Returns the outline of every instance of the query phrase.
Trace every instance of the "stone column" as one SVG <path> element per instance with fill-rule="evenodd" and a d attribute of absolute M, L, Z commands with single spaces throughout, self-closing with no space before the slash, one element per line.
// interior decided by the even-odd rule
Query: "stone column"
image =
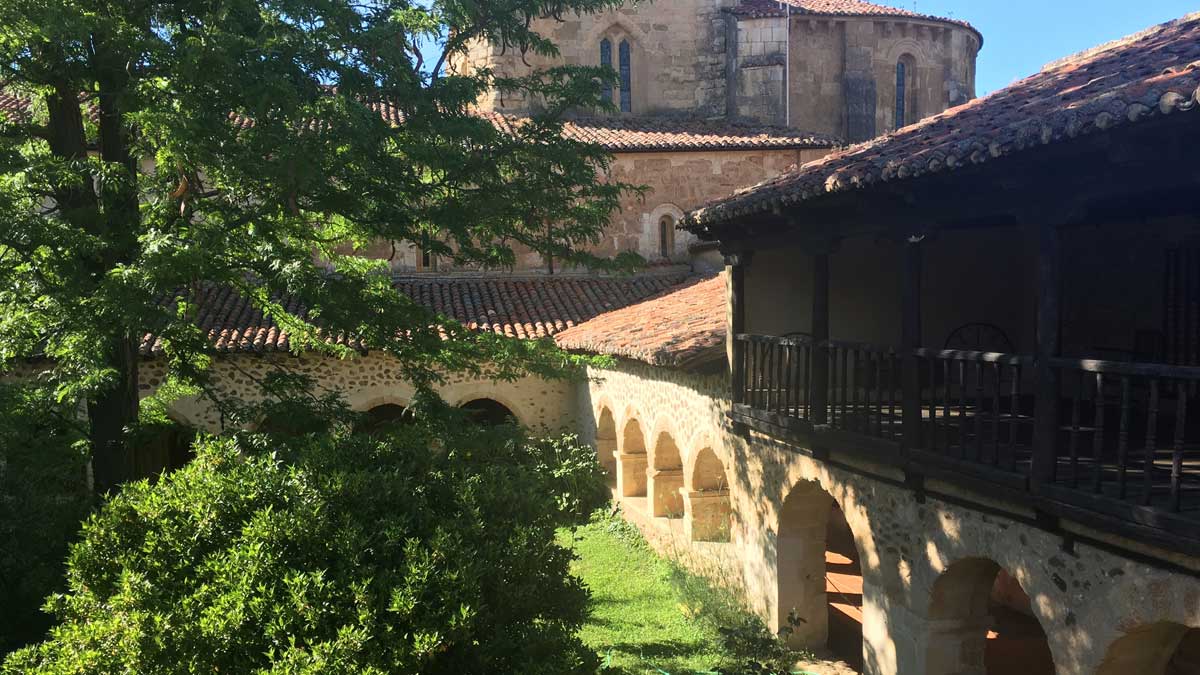
<path fill-rule="evenodd" d="M 647 493 L 647 476 L 646 469 L 648 460 L 646 453 L 629 453 L 621 452 L 617 454 L 618 463 L 618 493 L 623 497 L 644 497 Z"/>
<path fill-rule="evenodd" d="M 731 541 L 731 506 L 729 490 L 690 491 L 681 488 L 680 492 L 683 497 L 685 517 L 684 525 L 687 538 L 691 541 L 726 542 Z"/>
<path fill-rule="evenodd" d="M 683 485 L 683 472 L 681 468 L 667 469 L 651 469 L 647 470 L 647 491 L 651 497 L 651 512 L 654 517 L 660 517 L 679 518 L 683 517 L 684 508 L 682 498 L 679 492 Z"/>
<path fill-rule="evenodd" d="M 986 675 L 984 652 L 986 648 L 987 634 L 991 621 L 990 616 L 982 615 L 963 618 L 945 619 L 929 619 L 927 625 L 928 636 L 924 672 L 928 675 Z"/>

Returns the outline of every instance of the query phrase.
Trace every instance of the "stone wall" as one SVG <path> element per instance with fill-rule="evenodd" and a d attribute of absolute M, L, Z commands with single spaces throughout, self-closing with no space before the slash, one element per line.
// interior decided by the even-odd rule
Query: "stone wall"
<path fill-rule="evenodd" d="M 631 195 L 624 197 L 599 242 L 589 249 L 598 255 L 609 256 L 628 250 L 637 251 L 649 261 L 661 261 L 658 227 L 662 218 L 668 215 L 676 225 L 688 211 L 779 174 L 792 165 L 819 159 L 829 151 L 824 149 L 756 150 L 622 153 L 616 155 L 609 174 L 612 179 L 650 188 L 644 196 Z M 362 253 L 367 256 L 388 260 L 392 270 L 399 273 L 428 272 L 444 273 L 458 271 L 447 261 L 440 261 L 435 269 L 421 269 L 419 248 L 408 242 L 398 242 L 394 248 L 389 242 L 377 242 Z M 684 231 L 673 229 L 670 262 L 688 262 L 688 245 L 696 241 L 695 235 Z M 546 262 L 538 255 L 521 247 L 515 247 L 517 255 L 516 271 L 538 271 L 547 269 Z M 556 265 L 556 272 L 572 272 L 560 266 Z"/>
<path fill-rule="evenodd" d="M 895 129 L 896 65 L 903 59 L 910 65 L 907 82 L 908 102 L 905 118 L 907 125 L 969 100 L 975 96 L 975 64 L 980 45 L 979 37 L 970 29 L 940 22 L 911 20 L 827 19 L 793 16 L 791 20 L 790 79 L 790 114 L 792 126 L 839 136 L 855 143 Z"/>
<path fill-rule="evenodd" d="M 1092 675 L 1117 641 L 1141 641 L 1144 627 L 1166 625 L 1200 627 L 1200 563 L 1078 528 L 1081 539 L 1066 547 L 1062 537 L 1033 526 L 1033 515 L 1018 504 L 994 504 L 986 511 L 962 505 L 959 488 L 930 481 L 923 501 L 904 485 L 902 474 L 885 466 L 846 460 L 833 449 L 839 463 L 824 462 L 764 436 L 735 434 L 723 416 L 728 404 L 724 379 L 622 361 L 613 369 L 591 371 L 591 380 L 579 386 L 577 417 L 584 435 L 605 438 L 600 446 L 617 454 L 617 491 L 631 484 L 630 465 L 646 473 L 632 495 L 621 497 L 625 514 L 662 551 L 738 590 L 752 608 L 777 626 L 792 608 L 805 619 L 796 637 L 812 647 L 827 639 L 823 561 L 826 520 L 833 504 L 840 506 L 854 539 L 863 574 L 863 654 L 866 673 L 944 675 L 981 672 L 987 617 L 976 605 L 988 597 L 998 571 L 1004 570 L 1030 599 L 1029 609 L 1045 632 L 1058 674 Z M 695 491 L 697 460 L 704 448 L 712 449 L 723 464 L 731 513 L 728 542 L 689 542 L 688 511 L 653 516 L 656 449 L 664 434 L 681 455 L 683 496 Z M 1190 568 L 1188 573 L 1170 564 L 1140 562 L 1155 558 Z"/>
<path fill-rule="evenodd" d="M 299 356 L 284 354 L 226 355 L 213 360 L 213 379 L 217 392 L 223 396 L 232 396 L 248 402 L 261 400 L 259 383 L 267 374 L 281 370 L 308 375 L 315 379 L 321 392 L 339 391 L 352 410 L 363 411 L 385 404 L 407 406 L 414 393 L 412 386 L 402 378 L 394 357 L 380 353 L 372 353 L 342 360 L 307 353 Z M 550 381 L 529 377 L 513 382 L 495 381 L 461 375 L 449 375 L 438 391 L 449 404 L 457 406 L 476 399 L 493 399 L 511 410 L 520 422 L 536 430 L 553 431 L 572 428 L 574 422 L 571 398 L 574 385 L 564 381 Z M 216 408 L 207 400 L 188 398 L 173 402 L 168 413 L 177 421 L 199 429 L 219 431 L 228 425 Z M 164 378 L 165 363 L 160 360 L 145 360 L 139 374 L 143 396 L 153 393 Z"/>
<path fill-rule="evenodd" d="M 732 0 L 673 0 L 669 2 L 646 2 L 592 15 L 565 15 L 559 20 L 547 18 L 534 21 L 534 28 L 555 43 L 562 54 L 555 61 L 533 54 L 523 55 L 511 48 L 505 53 L 498 47 L 480 43 L 473 44 L 466 55 L 453 61 L 450 67 L 461 71 L 487 66 L 504 75 L 517 76 L 558 63 L 600 66 L 600 41 L 607 37 L 613 44 L 613 67 L 617 66 L 617 47 L 623 39 L 631 44 L 631 70 L 632 112 L 636 114 L 679 113 L 709 117 L 723 115 L 725 108 L 725 26 L 722 8 L 732 4 Z M 483 109 L 523 114 L 536 109 L 539 103 L 516 95 L 503 98 L 493 91 L 478 103 Z"/>

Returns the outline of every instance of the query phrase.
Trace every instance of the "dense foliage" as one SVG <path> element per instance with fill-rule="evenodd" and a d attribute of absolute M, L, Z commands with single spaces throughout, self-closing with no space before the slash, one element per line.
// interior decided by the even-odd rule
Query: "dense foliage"
<path fill-rule="evenodd" d="M 85 475 L 86 450 L 69 410 L 39 396 L 36 389 L 0 384 L 0 609 L 0 656 L 13 648 L 39 638 L 49 626 L 51 617 L 40 610 L 45 598 L 52 592 L 64 590 L 64 568 L 68 541 L 75 535 L 92 502 Z"/>
<path fill-rule="evenodd" d="M 382 437 L 338 432 L 288 437 L 252 434 L 200 442 L 196 460 L 156 482 L 130 483 L 89 520 L 69 559 L 69 591 L 50 602 L 61 621 L 44 644 L 15 653 L 4 665 L 4 674 L 87 672 L 373 673 L 404 674 L 530 673 L 561 674 L 595 672 L 596 660 L 575 635 L 587 614 L 588 591 L 568 573 L 571 553 L 555 544 L 555 528 L 593 504 L 573 503 L 568 490 L 591 491 L 596 468 L 580 459 L 592 451 L 565 440 L 555 444 L 525 442 L 516 430 L 438 429 L 436 441 L 424 426 L 400 426 Z"/>
<path fill-rule="evenodd" d="M 289 332 L 291 347 L 347 356 L 348 346 L 324 338 L 352 334 L 364 346 L 395 354 L 406 379 L 425 388 L 448 372 L 555 373 L 566 358 L 547 345 L 470 332 L 395 292 L 384 260 L 367 260 L 358 254 L 367 244 L 419 245 L 458 266 L 505 267 L 524 249 L 574 265 L 625 268 L 630 259 L 602 260 L 586 254 L 629 186 L 604 180 L 610 158 L 599 148 L 562 137 L 560 117 L 567 109 L 604 107 L 600 84 L 615 77 L 610 69 L 557 67 L 513 79 L 490 71 L 451 72 L 443 66 L 476 39 L 488 39 L 502 49 L 552 54 L 556 47 L 531 28 L 534 17 L 611 9 L 619 0 L 7 0 L 0 4 L 0 87 L 30 103 L 0 112 L 0 371 L 22 359 L 45 357 L 47 382 L 61 399 L 87 402 L 96 481 L 103 491 L 134 474 L 127 441 L 138 415 L 137 349 L 145 332 L 160 335 L 174 379 L 203 386 L 210 353 L 207 336 L 195 325 L 202 288 L 214 283 L 234 288 Z M 523 124 L 501 125 L 470 110 L 478 95 L 490 88 L 530 97 L 543 111 Z M 420 44 L 445 45 L 434 64 L 422 61 Z"/>

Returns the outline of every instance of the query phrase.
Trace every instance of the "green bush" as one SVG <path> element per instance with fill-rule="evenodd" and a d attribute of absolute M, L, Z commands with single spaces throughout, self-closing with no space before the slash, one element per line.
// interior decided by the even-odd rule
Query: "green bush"
<path fill-rule="evenodd" d="M 3 673 L 403 673 L 442 674 L 496 673 L 563 674 L 595 672 L 598 660 L 575 635 L 587 615 L 588 592 L 567 570 L 573 554 L 554 543 L 554 528 L 571 518 L 563 488 L 586 478 L 544 471 L 548 445 L 524 442 L 514 429 L 438 431 L 402 427 L 383 438 L 337 432 L 293 438 L 249 433 L 230 439 L 202 439 L 194 462 L 151 483 L 130 483 L 87 523 L 69 558 L 69 591 L 49 602 L 60 621 L 48 641 L 13 654 L 4 664 Z"/>
<path fill-rule="evenodd" d="M 52 619 L 40 609 L 48 594 L 65 589 L 64 563 L 69 540 L 75 536 L 92 502 L 86 479 L 86 450 L 71 412 L 34 388 L 0 385 L 0 658 L 11 650 L 43 637 Z"/>

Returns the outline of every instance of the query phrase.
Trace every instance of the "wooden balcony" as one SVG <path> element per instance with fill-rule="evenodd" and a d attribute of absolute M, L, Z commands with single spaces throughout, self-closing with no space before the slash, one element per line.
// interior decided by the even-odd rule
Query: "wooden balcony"
<path fill-rule="evenodd" d="M 793 441 L 832 461 L 841 453 L 858 453 L 903 469 L 915 485 L 927 477 L 953 483 L 990 499 L 999 498 L 1034 507 L 1041 516 L 1075 521 L 1092 528 L 1194 555 L 1200 552 L 1200 411 L 1188 411 L 1200 393 L 1200 368 L 1053 357 L 1040 365 L 1033 356 L 984 352 L 923 349 L 904 350 L 801 336 L 781 337 L 741 334 L 736 336 L 732 419 L 759 431 Z"/>

